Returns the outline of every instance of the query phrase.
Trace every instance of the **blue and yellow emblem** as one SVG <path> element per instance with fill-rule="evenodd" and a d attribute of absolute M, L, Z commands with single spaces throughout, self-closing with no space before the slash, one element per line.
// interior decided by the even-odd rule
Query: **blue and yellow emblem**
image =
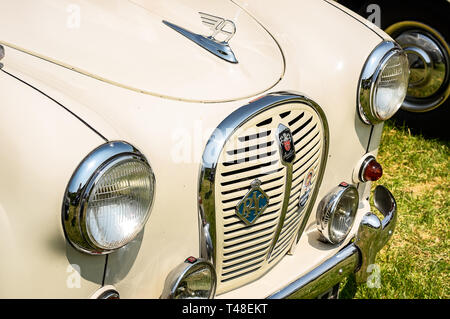
<path fill-rule="evenodd" d="M 253 224 L 269 205 L 269 198 L 265 192 L 260 188 L 261 182 L 257 179 L 251 183 L 251 188 L 249 192 L 242 198 L 236 206 L 236 214 L 248 225 Z"/>

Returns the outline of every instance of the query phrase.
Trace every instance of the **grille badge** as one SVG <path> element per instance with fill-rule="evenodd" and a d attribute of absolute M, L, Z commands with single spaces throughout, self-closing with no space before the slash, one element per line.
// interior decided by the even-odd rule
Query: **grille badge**
<path fill-rule="evenodd" d="M 238 217 L 242 220 L 248 225 L 252 225 L 259 217 L 264 211 L 267 207 L 269 203 L 269 197 L 260 187 L 262 181 L 255 179 L 251 184 L 251 188 L 249 192 L 242 198 L 236 206 L 236 213 Z"/>
<path fill-rule="evenodd" d="M 277 137 L 279 144 L 281 160 L 282 160 L 283 164 L 292 163 L 296 156 L 295 151 L 293 139 L 290 129 L 282 124 L 281 123 L 278 127 L 278 132 Z"/>

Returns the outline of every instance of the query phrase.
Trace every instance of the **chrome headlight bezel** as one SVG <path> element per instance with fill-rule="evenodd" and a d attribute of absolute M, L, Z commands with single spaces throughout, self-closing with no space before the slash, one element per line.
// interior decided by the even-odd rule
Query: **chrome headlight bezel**
<path fill-rule="evenodd" d="M 355 220 L 359 202 L 359 194 L 357 188 L 353 185 L 345 183 L 342 183 L 333 189 L 322 199 L 317 208 L 316 220 L 317 222 L 317 227 L 323 239 L 332 244 L 340 244 L 346 239 L 352 228 Z M 352 210 L 349 215 L 351 219 L 351 223 L 347 225 L 347 229 L 338 238 L 336 235 L 335 229 L 333 229 L 334 224 L 333 222 L 339 208 L 340 203 L 344 200 L 348 199 L 350 196 L 350 202 L 354 205 Z"/>
<path fill-rule="evenodd" d="M 62 210 L 62 221 L 64 233 L 67 240 L 73 247 L 82 252 L 93 255 L 103 255 L 115 251 L 130 242 L 132 238 L 122 245 L 113 249 L 107 249 L 95 243 L 87 228 L 86 212 L 89 198 L 94 187 L 102 175 L 110 168 L 119 163 L 130 161 L 136 161 L 148 168 L 149 178 L 152 185 L 151 192 L 151 199 L 147 213 L 137 234 L 141 231 L 149 217 L 153 205 L 155 192 L 155 177 L 152 169 L 149 163 L 142 153 L 128 143 L 120 141 L 106 143 L 98 147 L 88 154 L 78 166 L 74 172 L 66 188 L 63 201 Z"/>
<path fill-rule="evenodd" d="M 171 271 L 168 275 L 160 298 L 163 299 L 211 299 L 215 296 L 217 284 L 217 275 L 214 267 L 210 262 L 200 258 L 198 259 L 191 256 Z M 197 283 L 196 287 L 192 289 L 189 286 L 188 282 L 193 277 L 197 277 L 192 281 Z M 208 290 L 200 289 L 206 287 L 208 285 Z"/>
<path fill-rule="evenodd" d="M 395 114 L 403 103 L 400 103 L 394 107 L 395 111 L 387 117 L 380 117 L 377 107 L 374 102 L 377 82 L 385 66 L 392 57 L 400 55 L 407 61 L 407 57 L 406 54 L 401 47 L 394 42 L 390 41 L 382 41 L 372 52 L 369 56 L 364 66 L 359 80 L 357 96 L 358 109 L 361 120 L 365 123 L 370 125 L 374 125 L 386 120 Z M 406 84 L 404 95 L 406 97 L 407 86 Z M 405 71 L 409 74 L 409 68 L 407 67 Z"/>

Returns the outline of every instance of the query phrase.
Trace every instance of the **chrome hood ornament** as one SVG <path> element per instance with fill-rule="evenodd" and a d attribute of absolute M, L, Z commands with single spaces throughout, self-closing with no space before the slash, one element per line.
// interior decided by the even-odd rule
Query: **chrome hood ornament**
<path fill-rule="evenodd" d="M 212 31 L 212 35 L 206 36 L 194 33 L 174 24 L 164 20 L 162 22 L 173 29 L 186 37 L 211 53 L 231 63 L 238 63 L 238 62 L 231 48 L 228 43 L 234 35 L 236 31 L 236 27 L 233 21 L 201 12 L 199 12 L 203 24 L 210 28 Z"/>

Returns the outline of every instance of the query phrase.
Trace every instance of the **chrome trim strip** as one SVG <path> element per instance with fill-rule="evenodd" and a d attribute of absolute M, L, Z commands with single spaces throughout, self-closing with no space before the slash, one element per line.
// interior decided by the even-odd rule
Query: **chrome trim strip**
<path fill-rule="evenodd" d="M 353 244 L 351 244 L 323 263 L 308 273 L 298 279 L 281 290 L 269 296 L 267 299 L 281 299 L 285 298 L 289 299 L 308 298 L 314 298 L 316 297 L 344 279 L 355 271 L 359 265 L 359 249 Z"/>
<path fill-rule="evenodd" d="M 61 219 L 65 236 L 69 243 L 76 249 L 85 253 L 93 255 L 108 254 L 112 250 L 104 250 L 96 247 L 90 238 L 85 225 L 85 206 L 90 192 L 100 172 L 106 167 L 117 161 L 126 158 L 136 159 L 145 163 L 151 168 L 150 164 L 142 154 L 138 150 L 128 143 L 121 141 L 116 141 L 103 144 L 87 155 L 75 170 L 66 188 L 63 200 Z M 155 188 L 155 177 L 151 169 L 151 177 Z M 154 195 L 149 209 L 152 209 L 154 199 Z"/>
<path fill-rule="evenodd" d="M 285 190 L 280 217 L 279 220 L 274 237 L 273 237 L 271 245 L 269 249 L 269 252 L 266 259 L 269 260 L 275 247 L 283 227 L 287 212 L 289 204 L 291 198 L 290 197 L 292 185 L 293 164 L 282 161 L 282 164 L 286 167 L 285 186 Z M 318 187 L 320 186 L 315 186 Z"/>
<path fill-rule="evenodd" d="M 232 113 L 219 124 L 207 142 L 203 155 L 199 178 L 198 203 L 199 214 L 200 244 L 200 256 L 215 265 L 216 255 L 215 219 L 216 215 L 215 206 L 215 174 L 220 154 L 230 136 L 246 122 L 250 119 L 267 110 L 285 103 L 296 102 L 303 103 L 312 107 L 318 114 L 322 122 L 324 130 L 324 143 L 325 147 L 321 165 L 320 178 L 319 178 L 307 212 L 303 215 L 303 221 L 300 230 L 302 233 L 311 212 L 313 204 L 322 179 L 328 152 L 329 129 L 323 110 L 312 100 L 300 94 L 292 92 L 275 92 L 262 97 L 243 106 Z"/>

